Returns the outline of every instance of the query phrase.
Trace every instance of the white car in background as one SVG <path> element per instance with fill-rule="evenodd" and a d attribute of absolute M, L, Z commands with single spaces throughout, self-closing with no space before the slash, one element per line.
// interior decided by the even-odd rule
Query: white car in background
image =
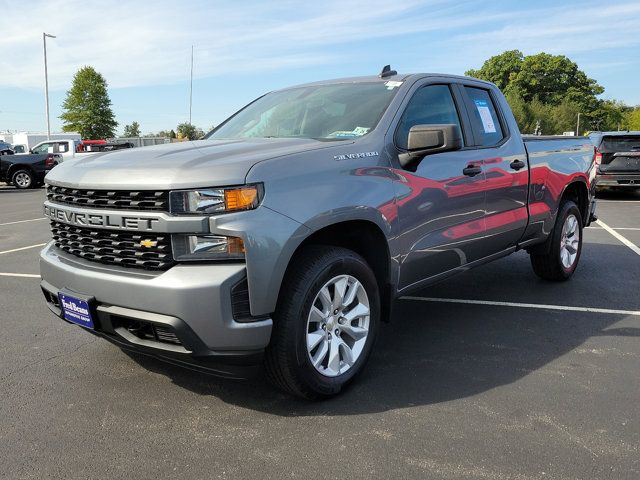
<path fill-rule="evenodd" d="M 84 142 L 80 140 L 67 139 L 52 140 L 44 141 L 37 144 L 31 149 L 29 153 L 49 153 L 61 155 L 64 160 L 80 157 L 84 157 L 100 153 L 134 147 L 133 143 L 121 141 L 112 143 L 108 143 L 105 141 L 90 141 Z"/>
<path fill-rule="evenodd" d="M 64 161 L 75 157 L 92 155 L 100 152 L 97 151 L 86 151 L 78 152 L 78 147 L 81 143 L 81 140 L 65 139 L 60 140 L 54 140 L 44 141 L 37 144 L 30 150 L 30 153 L 38 154 L 47 153 L 54 153 L 62 155 Z"/>

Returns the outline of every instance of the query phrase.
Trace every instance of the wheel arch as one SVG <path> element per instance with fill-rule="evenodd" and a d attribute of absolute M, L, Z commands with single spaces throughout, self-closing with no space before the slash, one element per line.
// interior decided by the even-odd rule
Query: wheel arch
<path fill-rule="evenodd" d="M 583 225 L 587 226 L 589 218 L 589 190 L 585 180 L 580 177 L 578 177 L 566 185 L 563 190 L 562 194 L 560 198 L 558 208 L 564 200 L 572 200 L 578 207 L 580 211 Z"/>
<path fill-rule="evenodd" d="M 587 226 L 589 215 L 589 190 L 586 182 L 582 177 L 578 177 L 565 185 L 559 198 L 556 211 L 553 220 L 554 226 L 561 206 L 565 200 L 571 200 L 578 206 L 582 220 L 583 226 Z M 528 253 L 533 254 L 545 254 L 549 252 L 553 236 L 553 231 L 550 232 L 545 241 L 527 248 Z"/>
<path fill-rule="evenodd" d="M 27 170 L 32 174 L 34 182 L 35 180 L 35 171 L 31 165 L 25 164 L 13 164 L 8 168 L 7 173 L 7 179 L 11 182 L 12 178 L 16 171 L 23 169 Z"/>
<path fill-rule="evenodd" d="M 290 257 L 283 277 L 283 281 L 296 263 L 296 256 L 306 247 L 312 245 L 322 245 L 346 248 L 353 251 L 363 257 L 375 274 L 379 289 L 384 321 L 388 322 L 393 289 L 391 283 L 392 273 L 390 252 L 387 237 L 381 227 L 375 221 L 360 219 L 350 219 L 327 224 L 310 232 L 297 246 Z M 282 294 L 281 287 L 282 281 L 278 291 L 278 297 Z"/>

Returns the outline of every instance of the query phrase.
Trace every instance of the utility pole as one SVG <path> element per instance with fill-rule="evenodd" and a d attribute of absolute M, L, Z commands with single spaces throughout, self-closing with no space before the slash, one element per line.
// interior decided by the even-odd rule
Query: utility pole
<path fill-rule="evenodd" d="M 193 124 L 192 123 L 192 101 L 193 79 L 193 56 L 194 48 L 192 44 L 191 55 L 191 63 L 190 82 L 190 86 L 189 107 L 189 125 Z"/>
<path fill-rule="evenodd" d="M 45 108 L 46 112 L 47 132 L 47 140 L 50 140 L 50 134 L 51 136 L 50 127 L 49 106 L 48 83 L 47 59 L 46 44 L 46 37 L 57 38 L 54 36 L 43 32 L 43 40 L 44 62 L 45 90 Z"/>
<path fill-rule="evenodd" d="M 577 117 L 577 121 L 576 136 L 579 136 L 580 126 L 580 116 L 581 114 L 582 113 L 578 112 Z"/>

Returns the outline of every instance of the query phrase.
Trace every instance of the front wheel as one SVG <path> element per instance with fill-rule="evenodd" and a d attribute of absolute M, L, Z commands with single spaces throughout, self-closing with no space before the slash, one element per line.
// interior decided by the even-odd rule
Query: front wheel
<path fill-rule="evenodd" d="M 380 319 L 380 303 L 378 287 L 375 276 L 366 261 L 354 252 L 343 248 L 316 246 L 306 247 L 296 258 L 283 284 L 274 318 L 274 328 L 270 345 L 267 349 L 265 364 L 268 377 L 278 387 L 297 396 L 312 399 L 328 397 L 339 393 L 363 368 L 372 349 Z"/>
<path fill-rule="evenodd" d="M 547 280 L 560 281 L 569 279 L 576 270 L 581 253 L 583 226 L 581 214 L 576 204 L 572 201 L 566 201 L 561 204 L 551 236 L 551 244 L 547 253 L 530 255 L 531 262 L 534 272 L 540 277 Z"/>

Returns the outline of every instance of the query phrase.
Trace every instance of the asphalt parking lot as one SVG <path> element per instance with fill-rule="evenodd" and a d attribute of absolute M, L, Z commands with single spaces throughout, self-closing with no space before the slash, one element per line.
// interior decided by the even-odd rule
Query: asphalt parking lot
<path fill-rule="evenodd" d="M 35 478 L 316 478 L 575 479 L 640 479 L 640 194 L 604 194 L 597 207 L 601 223 L 586 230 L 582 259 L 573 280 L 558 285 L 534 277 L 527 255 L 522 252 L 438 284 L 398 303 L 392 323 L 384 325 L 371 362 L 357 383 L 337 398 L 321 403 L 302 402 L 275 391 L 261 377 L 248 382 L 225 381 L 124 353 L 116 347 L 54 317 L 45 306 L 39 287 L 37 258 L 40 247 L 49 239 L 48 223 L 40 216 L 44 190 L 20 191 L 0 185 L 0 398 L 0 477 L 10 479 Z"/>

